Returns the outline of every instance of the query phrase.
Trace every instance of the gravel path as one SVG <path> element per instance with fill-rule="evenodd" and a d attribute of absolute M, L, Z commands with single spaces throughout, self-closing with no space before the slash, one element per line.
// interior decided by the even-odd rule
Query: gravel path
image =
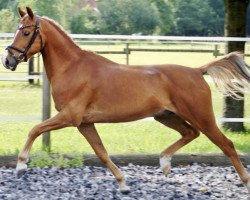
<path fill-rule="evenodd" d="M 27 173 L 20 179 L 16 179 L 14 173 L 14 169 L 0 168 L 0 200 L 18 200 L 22 199 L 29 200 L 51 200 L 56 199 L 64 200 L 66 199 L 75 200 L 79 199 L 84 200 L 145 200 L 176 200 L 193 199 L 191 200 L 235 199 L 239 200 L 244 199 L 250 200 L 250 196 L 232 167 L 224 167 L 226 168 L 203 166 L 195 164 L 191 166 L 181 167 L 173 167 L 168 177 L 163 176 L 162 171 L 155 167 L 138 166 L 129 165 L 121 168 L 126 175 L 127 181 L 131 188 L 131 193 L 124 195 L 117 190 L 117 185 L 114 178 L 106 168 L 98 167 L 87 167 L 59 169 L 54 167 L 46 168 L 35 168 L 29 169 Z M 250 171 L 250 165 L 247 170 Z"/>

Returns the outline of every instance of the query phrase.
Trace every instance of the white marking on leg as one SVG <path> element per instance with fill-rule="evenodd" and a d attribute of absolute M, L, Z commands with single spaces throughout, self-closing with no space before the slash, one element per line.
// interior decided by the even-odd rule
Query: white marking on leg
<path fill-rule="evenodd" d="M 23 163 L 17 163 L 16 169 L 17 171 L 22 170 L 26 170 L 27 168 L 27 164 Z"/>
<path fill-rule="evenodd" d="M 163 171 L 164 175 L 167 175 L 171 168 L 171 158 L 173 157 L 167 156 L 163 156 L 165 157 L 160 157 L 160 166 Z"/>
<path fill-rule="evenodd" d="M 167 166 L 171 165 L 171 158 L 173 157 L 166 156 L 168 157 L 163 156 L 165 157 L 160 157 L 160 166 L 162 170 Z"/>

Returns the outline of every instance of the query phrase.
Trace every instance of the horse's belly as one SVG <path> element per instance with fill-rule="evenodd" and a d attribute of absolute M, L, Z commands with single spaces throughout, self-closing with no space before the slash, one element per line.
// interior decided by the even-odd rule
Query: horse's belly
<path fill-rule="evenodd" d="M 87 109 L 83 118 L 83 122 L 88 123 L 98 123 L 98 122 L 102 123 L 111 122 L 109 123 L 124 122 L 133 121 L 138 120 L 144 118 L 153 116 L 159 112 L 166 109 L 171 109 L 172 106 L 170 104 L 166 104 L 164 105 L 157 101 L 149 101 L 145 102 L 140 102 L 138 105 L 136 102 L 132 103 L 124 104 L 120 104 L 118 105 L 114 103 L 110 105 L 102 106 L 97 106 L 93 105 L 88 108 Z"/>
<path fill-rule="evenodd" d="M 127 113 L 129 112 L 123 113 L 114 113 L 92 112 L 90 113 L 85 115 L 83 119 L 83 122 L 86 123 L 109 123 L 126 122 L 133 121 L 141 119 L 152 116 L 160 111 L 161 110 L 157 110 L 157 111 L 150 112 L 144 113 L 146 112 L 137 113 L 139 112 L 135 112 Z"/>

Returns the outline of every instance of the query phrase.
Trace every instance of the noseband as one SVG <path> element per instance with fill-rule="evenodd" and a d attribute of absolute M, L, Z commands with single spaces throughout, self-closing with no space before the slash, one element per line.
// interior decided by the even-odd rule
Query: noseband
<path fill-rule="evenodd" d="M 42 38 L 40 33 L 39 30 L 39 19 L 40 18 L 36 17 L 36 22 L 37 23 L 28 25 L 20 26 L 19 25 L 18 30 L 23 30 L 25 28 L 34 26 L 35 28 L 35 29 L 31 38 L 27 46 L 24 51 L 21 49 L 11 45 L 6 48 L 16 61 L 18 63 L 19 63 L 24 60 L 25 61 L 27 61 L 27 53 L 31 47 L 35 40 L 38 34 L 39 34 L 40 38 L 40 51 L 42 50 L 43 44 Z M 11 51 L 12 49 L 20 53 L 19 56 L 17 56 Z"/>

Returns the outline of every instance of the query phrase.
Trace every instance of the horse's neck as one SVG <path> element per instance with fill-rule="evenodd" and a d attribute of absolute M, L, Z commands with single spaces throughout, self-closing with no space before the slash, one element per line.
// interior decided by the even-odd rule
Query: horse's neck
<path fill-rule="evenodd" d="M 80 56 L 82 52 L 80 48 L 76 45 L 73 42 L 63 31 L 60 31 L 60 28 L 55 25 L 51 22 L 46 21 L 46 26 L 48 26 L 48 28 L 46 32 L 46 42 L 44 48 L 42 52 L 44 65 L 46 70 L 46 72 L 50 81 L 53 76 L 60 75 L 60 73 L 62 73 L 66 71 L 70 68 L 75 67 L 72 63 L 73 61 L 77 60 Z"/>
<path fill-rule="evenodd" d="M 52 78 L 56 76 L 56 80 L 60 80 L 60 76 L 62 79 L 67 78 L 69 71 L 78 73 L 80 71 L 84 73 L 92 70 L 91 68 L 110 66 L 111 65 L 113 66 L 117 64 L 101 56 L 95 54 L 91 52 L 81 50 L 72 40 L 62 29 L 52 22 L 47 20 L 43 20 L 43 25 L 47 28 L 45 32 L 46 36 L 46 40 L 44 48 L 42 52 L 44 64 L 49 81 L 52 82 Z M 76 70 L 80 67 L 84 67 L 84 70 Z"/>

